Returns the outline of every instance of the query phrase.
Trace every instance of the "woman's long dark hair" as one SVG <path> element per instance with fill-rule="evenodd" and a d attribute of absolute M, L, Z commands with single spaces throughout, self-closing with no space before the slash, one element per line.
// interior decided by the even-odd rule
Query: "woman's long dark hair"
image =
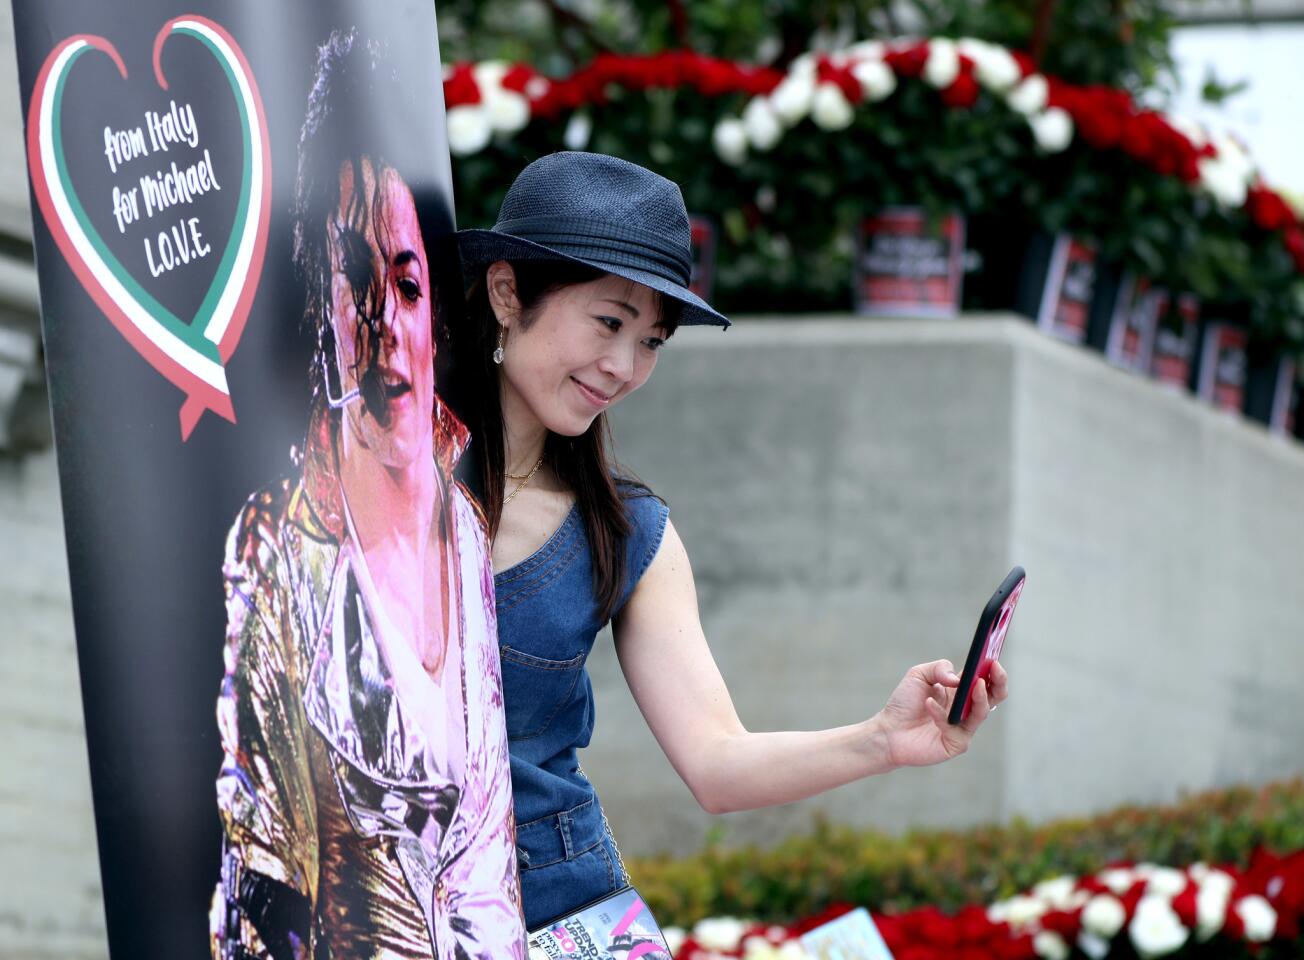
<path fill-rule="evenodd" d="M 610 429 L 604 412 L 599 414 L 584 434 L 571 438 L 550 432 L 545 439 L 544 462 L 575 495 L 592 553 L 593 587 L 602 623 L 611 618 L 624 592 L 626 576 L 625 545 L 631 531 L 623 500 L 629 497 L 653 495 L 646 485 L 618 468 L 611 453 Z M 444 394 L 472 429 L 481 453 L 475 465 L 478 475 L 467 479 L 483 501 L 491 539 L 496 536 L 501 519 L 505 487 L 506 454 L 498 368 L 491 359 L 497 342 L 498 321 L 490 305 L 483 274 L 468 294 L 468 323 L 454 334 L 453 343 L 458 375 L 456 388 Z M 534 322 L 544 299 L 563 288 L 603 277 L 603 271 L 565 261 L 511 261 L 521 313 L 518 321 L 524 329 Z M 677 328 L 681 313 L 676 300 L 661 297 L 659 325 L 668 337 Z"/>

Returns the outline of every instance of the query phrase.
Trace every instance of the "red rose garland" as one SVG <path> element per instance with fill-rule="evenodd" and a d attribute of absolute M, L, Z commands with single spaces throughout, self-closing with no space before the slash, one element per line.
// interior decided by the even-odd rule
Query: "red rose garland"
<path fill-rule="evenodd" d="M 566 78 L 549 79 L 523 64 L 456 64 L 445 73 L 444 93 L 449 115 L 450 148 L 459 156 L 480 151 L 496 133 L 511 135 L 534 118 L 552 119 L 607 102 L 611 90 L 690 89 L 705 99 L 742 95 L 752 99 L 741 120 L 724 118 L 716 128 L 715 146 L 724 162 L 739 163 L 749 149 L 769 149 L 789 128 L 808 115 L 824 130 L 841 130 L 853 122 L 852 108 L 889 96 L 899 81 L 918 81 L 937 88 L 939 101 L 949 109 L 971 109 L 986 90 L 1026 117 L 1039 150 L 1049 153 L 1064 149 L 1075 135 L 1094 150 L 1118 150 L 1153 171 L 1205 190 L 1227 209 L 1243 208 L 1257 229 L 1278 234 L 1298 270 L 1304 274 L 1304 225 L 1282 198 L 1261 182 L 1244 150 L 1230 138 L 1211 140 L 1200 130 L 1138 106 L 1126 91 L 1102 86 L 1077 85 L 1038 73 L 1027 55 L 972 38 L 862 43 L 838 53 L 800 56 L 786 72 L 706 56 L 687 49 L 645 55 L 602 54 Z"/>

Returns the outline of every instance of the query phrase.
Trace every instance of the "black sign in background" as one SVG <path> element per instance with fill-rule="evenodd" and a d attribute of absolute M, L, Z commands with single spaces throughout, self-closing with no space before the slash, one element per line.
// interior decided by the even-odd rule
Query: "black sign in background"
<path fill-rule="evenodd" d="M 271 139 L 271 219 L 262 275 L 243 336 L 226 368 L 237 424 L 205 412 L 186 443 L 181 440 L 177 413 L 186 396 L 137 353 L 82 289 L 32 202 L 43 316 L 109 940 L 114 959 L 207 957 L 208 908 L 218 874 L 220 839 L 214 785 L 222 754 L 215 723 L 225 623 L 221 570 L 224 537 L 247 495 L 290 470 L 289 447 L 302 442 L 308 414 L 310 341 L 299 329 L 303 294 L 290 265 L 290 222 L 297 144 L 318 47 L 334 28 L 357 27 L 363 36 L 386 42 L 402 76 L 429 104 L 393 135 L 390 151 L 426 158 L 427 183 L 410 182 L 418 203 L 452 210 L 434 9 L 430 0 L 299 0 L 289 3 L 136 0 L 14 0 L 14 17 L 24 114 L 40 67 L 56 44 L 76 33 L 102 36 L 114 43 L 129 72 L 124 81 L 108 56 L 93 50 L 77 63 L 68 79 L 63 125 L 72 177 L 96 227 L 125 265 L 185 320 L 201 300 L 225 241 L 240 173 L 235 102 L 215 60 L 190 38 L 172 37 L 164 47 L 162 62 L 171 90 L 160 89 L 153 72 L 153 40 L 164 23 L 181 14 L 204 15 L 226 28 L 244 52 L 260 90 Z M 164 112 L 172 101 L 193 103 L 223 192 L 157 216 L 151 235 L 183 217 L 200 216 L 214 249 L 208 260 L 150 282 L 139 232 L 121 240 L 112 213 L 110 187 L 169 164 L 174 155 L 160 154 L 112 176 L 104 156 L 103 129 L 139 126 L 145 108 Z M 67 811 L 52 799 L 52 825 Z"/>

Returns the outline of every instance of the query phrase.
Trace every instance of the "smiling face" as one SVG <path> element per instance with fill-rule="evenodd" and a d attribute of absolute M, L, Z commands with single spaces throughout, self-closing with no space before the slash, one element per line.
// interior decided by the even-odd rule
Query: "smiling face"
<path fill-rule="evenodd" d="M 504 357 L 500 370 L 504 414 L 528 415 L 548 430 L 564 436 L 581 436 L 599 414 L 643 385 L 651 373 L 668 334 L 661 326 L 660 295 L 645 286 L 611 275 L 561 288 L 546 295 L 527 315 L 513 307 L 514 295 L 505 295 L 512 278 L 510 265 L 496 262 L 488 269 L 490 296 L 500 323 L 506 328 Z"/>
<path fill-rule="evenodd" d="M 412 193 L 393 168 L 376 169 L 366 157 L 356 168 L 361 180 L 355 195 L 355 169 L 351 163 L 340 166 L 340 203 L 327 229 L 331 262 L 330 309 L 342 391 L 361 390 L 361 399 L 344 408 L 344 428 L 348 433 L 347 450 L 356 444 L 388 467 L 407 468 L 430 443 L 434 387 L 431 291 L 428 264 Z"/>

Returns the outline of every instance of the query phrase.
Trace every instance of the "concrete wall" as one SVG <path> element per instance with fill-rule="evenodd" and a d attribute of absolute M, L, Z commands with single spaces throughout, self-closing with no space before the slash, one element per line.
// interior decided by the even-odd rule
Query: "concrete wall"
<path fill-rule="evenodd" d="M 1087 812 L 1127 801 L 1169 801 L 1185 790 L 1304 773 L 1304 700 L 1290 685 L 1304 670 L 1304 448 L 1106 366 L 1097 355 L 1053 342 L 1018 320 L 994 318 L 952 322 L 744 321 L 730 331 L 687 329 L 678 333 L 649 385 L 615 412 L 621 457 L 666 497 L 696 569 L 703 623 L 745 723 L 755 729 L 808 728 L 856 721 L 876 711 L 907 666 L 936 656 L 962 658 L 983 601 L 1013 562 L 1025 565 L 1030 578 L 1005 656 L 1015 693 L 966 757 L 939 768 L 903 771 L 787 807 L 714 819 L 702 814 L 659 752 L 624 686 L 608 641 L 590 661 L 598 697 L 598 733 L 583 762 L 602 793 L 623 852 L 692 851 L 714 827 L 733 841 L 769 841 L 808 827 L 815 813 L 886 830 Z M 4 612 L 0 712 L 0 959 L 104 957 L 103 924 L 53 455 L 0 459 L 0 606 Z"/>
<path fill-rule="evenodd" d="M 20 460 L 0 459 L 0 631 L 3 653 L 0 662 L 0 839 L 0 958 L 7 960 L 80 960 L 106 956 L 104 922 L 64 544 L 54 453 L 49 451 Z"/>
<path fill-rule="evenodd" d="M 697 571 L 703 624 L 745 724 L 753 729 L 808 728 L 852 722 L 874 712 L 909 664 L 937 657 L 962 658 L 985 597 L 1015 561 L 1028 568 L 1029 582 L 1004 658 L 1012 674 L 1014 697 L 964 759 L 937 769 L 903 771 L 784 808 L 712 818 L 702 813 L 662 758 L 624 686 L 608 643 L 591 662 L 600 707 L 597 735 L 585 761 L 625 852 L 695 849 L 713 826 L 735 841 L 764 841 L 808 825 L 815 815 L 886 829 L 1084 813 L 1128 801 L 1170 801 L 1186 790 L 1304 773 L 1304 699 L 1289 686 L 1304 670 L 1304 449 L 1104 364 L 1098 355 L 1054 342 L 1016 319 L 944 323 L 840 321 L 742 324 L 727 333 L 685 329 L 662 357 L 654 380 L 615 414 L 621 458 L 665 496 Z"/>

